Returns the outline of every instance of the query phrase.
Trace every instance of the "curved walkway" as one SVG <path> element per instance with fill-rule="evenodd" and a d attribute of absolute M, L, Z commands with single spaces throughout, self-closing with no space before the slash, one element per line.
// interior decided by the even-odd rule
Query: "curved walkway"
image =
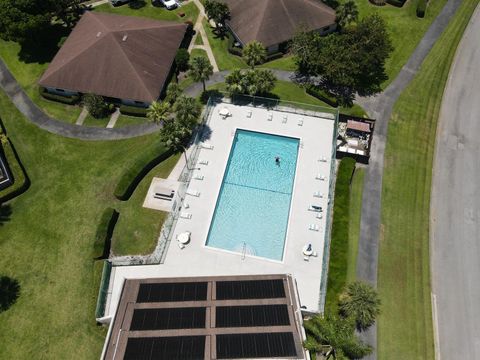
<path fill-rule="evenodd" d="M 153 133 L 159 129 L 159 125 L 151 123 L 120 128 L 109 129 L 79 126 L 54 119 L 45 114 L 26 94 L 22 88 L 8 69 L 5 63 L 0 58 L 0 86 L 6 93 L 13 103 L 26 118 L 39 127 L 52 133 L 66 137 L 87 140 L 114 140 L 125 139 Z"/>
<path fill-rule="evenodd" d="M 358 98 L 357 103 L 363 107 L 369 116 L 376 119 L 376 127 L 372 145 L 370 162 L 366 172 L 362 203 L 360 236 L 357 263 L 357 277 L 376 286 L 377 282 L 378 250 L 381 219 L 381 200 L 384 157 L 388 124 L 395 103 L 400 95 L 417 73 L 423 61 L 461 4 L 462 0 L 448 0 L 441 12 L 433 22 L 412 55 L 395 80 L 387 87 L 383 93 L 371 98 Z M 376 337 L 376 327 L 372 327 L 363 336 L 365 341 L 371 344 L 377 344 Z M 368 359 L 376 359 L 375 353 Z"/>
<path fill-rule="evenodd" d="M 480 176 L 480 160 L 478 153 L 480 146 L 480 104 L 478 97 L 480 90 L 480 6 L 477 6 L 458 48 L 444 93 L 439 120 L 433 173 L 431 207 L 431 246 L 432 284 L 434 308 L 438 307 L 437 316 L 437 359 L 480 359 L 480 193 L 478 183 Z"/>

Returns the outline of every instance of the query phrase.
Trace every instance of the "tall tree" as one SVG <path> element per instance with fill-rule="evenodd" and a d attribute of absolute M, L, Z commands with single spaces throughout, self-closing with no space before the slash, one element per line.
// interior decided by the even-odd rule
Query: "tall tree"
<path fill-rule="evenodd" d="M 182 91 L 178 83 L 171 81 L 167 88 L 165 100 L 166 101 L 173 105 L 182 92 Z"/>
<path fill-rule="evenodd" d="M 204 93 L 206 90 L 206 82 L 210 77 L 213 73 L 213 67 L 209 62 L 208 58 L 199 56 L 201 57 L 195 57 L 191 59 L 190 64 L 190 68 L 189 75 L 193 80 L 202 82 Z"/>
<path fill-rule="evenodd" d="M 230 15 L 230 11 L 228 5 L 222 2 L 214 0 L 205 0 L 205 11 L 207 16 L 209 20 L 213 20 L 215 22 L 217 29 L 221 29 L 223 32 L 225 28 L 225 22 L 229 19 Z"/>
<path fill-rule="evenodd" d="M 359 359 L 371 353 L 372 349 L 371 347 L 361 342 L 356 336 L 354 332 L 354 324 L 350 319 L 340 318 L 327 314 L 324 316 L 318 315 L 309 320 L 305 321 L 304 326 L 307 333 L 307 339 L 304 345 L 308 350 L 323 354 L 327 359 L 331 357 L 338 359 Z"/>
<path fill-rule="evenodd" d="M 259 42 L 254 40 L 246 45 L 242 51 L 242 55 L 246 63 L 254 70 L 255 66 L 261 64 L 265 61 L 267 54 L 265 47 Z"/>
<path fill-rule="evenodd" d="M 201 109 L 200 105 L 195 98 L 189 97 L 183 95 L 178 98 L 174 108 L 176 115 L 176 120 L 186 127 L 192 129 L 197 123 L 199 119 L 201 113 Z"/>
<path fill-rule="evenodd" d="M 358 14 L 359 16 L 358 8 L 356 4 L 353 0 L 350 0 L 345 2 L 338 6 L 336 10 L 336 20 L 338 24 L 341 28 L 344 28 L 358 20 Z"/>
<path fill-rule="evenodd" d="M 269 93 L 275 86 L 276 79 L 272 71 L 267 69 L 243 70 L 236 69 L 227 76 L 225 80 L 227 87 L 227 91 L 230 95 L 241 94 L 246 94 L 251 96 L 265 94 Z"/>
<path fill-rule="evenodd" d="M 163 122 L 167 120 L 170 112 L 170 104 L 166 102 L 161 102 L 153 101 L 147 111 L 147 118 L 151 121 L 157 124 L 163 123 Z"/>
<path fill-rule="evenodd" d="M 355 320 L 356 325 L 359 330 L 364 330 L 371 326 L 380 312 L 380 300 L 376 291 L 373 287 L 365 283 L 357 281 L 346 286 L 339 299 L 339 312 L 345 317 L 350 317 Z"/>

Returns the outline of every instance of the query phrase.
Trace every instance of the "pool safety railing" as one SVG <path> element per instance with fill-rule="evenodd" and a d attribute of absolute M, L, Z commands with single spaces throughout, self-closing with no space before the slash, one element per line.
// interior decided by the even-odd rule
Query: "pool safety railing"
<path fill-rule="evenodd" d="M 111 262 L 105 260 L 103 266 L 102 274 L 101 279 L 97 301 L 95 315 L 96 319 L 102 318 L 105 314 L 105 308 L 107 299 L 110 280 L 110 277 L 112 266 Z"/>

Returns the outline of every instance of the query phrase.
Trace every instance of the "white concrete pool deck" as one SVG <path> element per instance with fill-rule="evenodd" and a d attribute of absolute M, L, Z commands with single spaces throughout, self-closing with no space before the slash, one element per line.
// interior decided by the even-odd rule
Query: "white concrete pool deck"
<path fill-rule="evenodd" d="M 198 160 L 208 160 L 208 165 L 197 165 L 200 169 L 193 172 L 204 176 L 203 180 L 192 179 L 189 188 L 200 193 L 198 197 L 187 195 L 185 201 L 189 207 L 182 210 L 192 215 L 190 219 L 179 218 L 163 265 L 152 265 L 113 267 L 105 315 L 114 315 L 122 290 L 124 278 L 172 277 L 265 274 L 292 274 L 297 282 L 301 305 L 312 311 L 318 311 L 319 307 L 323 254 L 329 192 L 330 170 L 335 120 L 245 106 L 236 106 L 229 104 L 219 104 L 213 109 L 209 125 L 211 130 L 211 136 L 204 142 L 213 145 L 213 149 L 201 149 Z M 236 129 L 243 129 L 299 138 L 300 144 L 283 261 L 275 261 L 267 259 L 251 257 L 207 247 L 205 245 L 210 225 Z M 186 230 L 192 233 L 190 243 L 183 249 L 179 248 L 176 236 Z M 302 249 L 307 244 L 311 244 L 317 256 L 305 261 Z M 323 219 L 318 219 L 315 212 L 308 211 L 309 205 L 317 205 L 323 207 Z M 219 114 L 219 110 L 227 106 L 232 115 L 224 120 Z M 319 226 L 319 231 L 308 230 L 311 223 Z M 323 198 L 313 197 L 316 191 L 324 194 Z M 324 176 L 324 180 L 316 179 L 317 175 Z M 272 120 L 267 120 L 271 112 Z M 283 123 L 285 115 L 288 121 Z M 303 126 L 298 125 L 303 119 Z M 320 161 L 325 157 L 328 161 Z M 251 110 L 251 117 L 247 116 Z"/>

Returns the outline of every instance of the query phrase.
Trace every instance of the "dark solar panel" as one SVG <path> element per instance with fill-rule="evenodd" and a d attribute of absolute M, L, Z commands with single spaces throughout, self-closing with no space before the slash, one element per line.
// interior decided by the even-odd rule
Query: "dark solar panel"
<path fill-rule="evenodd" d="M 292 333 L 256 333 L 252 334 L 240 334 L 216 335 L 217 358 L 220 359 L 259 358 L 288 357 L 297 356 L 295 347 L 294 338 Z"/>
<path fill-rule="evenodd" d="M 289 325 L 290 323 L 287 305 L 261 305 L 257 306 L 230 306 L 232 307 L 222 306 L 216 308 L 216 328 L 233 327 L 244 327 L 267 326 L 276 326 Z"/>
<path fill-rule="evenodd" d="M 282 279 L 278 279 L 274 280 L 260 280 L 238 281 L 216 281 L 216 300 L 239 299 L 251 299 L 274 298 L 282 298 L 286 297 L 283 281 Z"/>
<path fill-rule="evenodd" d="M 205 344 L 205 336 L 185 336 L 183 337 L 170 337 L 148 338 L 129 338 L 127 344 L 124 360 L 182 360 L 204 360 Z"/>
<path fill-rule="evenodd" d="M 193 307 L 191 308 L 173 308 L 151 309 L 135 309 L 134 312 L 131 325 L 129 330 L 152 330 L 175 329 L 182 329 L 205 328 L 206 312 L 206 307 Z"/>
<path fill-rule="evenodd" d="M 137 303 L 152 302 L 167 302 L 190 301 L 195 301 L 206 300 L 207 296 L 207 282 L 191 282 L 189 283 L 181 283 L 141 284 L 140 287 L 137 298 Z"/>

